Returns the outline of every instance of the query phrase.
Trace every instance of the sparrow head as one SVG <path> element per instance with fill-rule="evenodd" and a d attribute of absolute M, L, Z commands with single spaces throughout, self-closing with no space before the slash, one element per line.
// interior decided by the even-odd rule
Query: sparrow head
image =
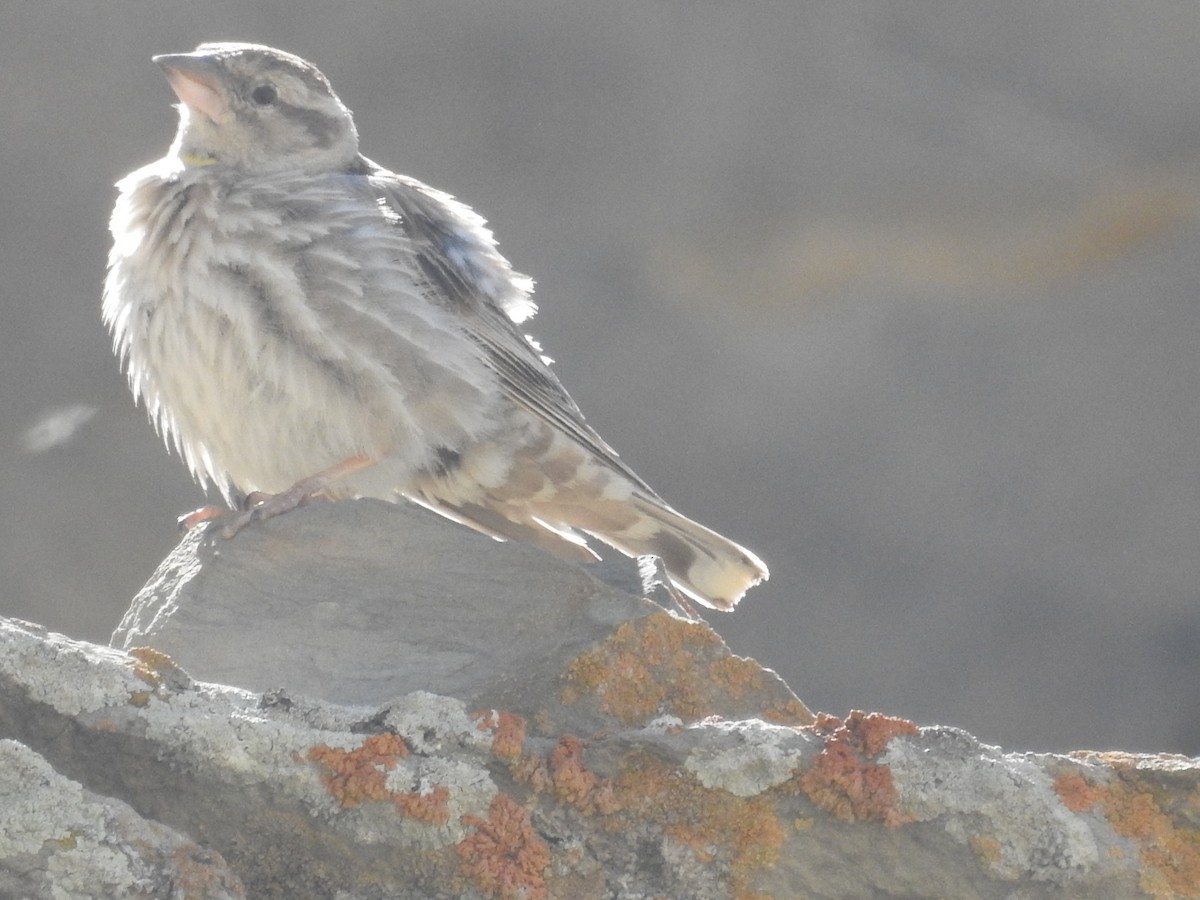
<path fill-rule="evenodd" d="M 188 165 L 224 165 L 248 172 L 321 171 L 347 166 L 358 153 L 358 138 L 350 111 L 340 101 L 324 75 L 315 67 L 297 56 L 261 45 L 241 43 L 205 43 L 190 53 L 157 55 L 152 59 L 162 67 L 179 101 L 180 124 L 172 149 Z"/>

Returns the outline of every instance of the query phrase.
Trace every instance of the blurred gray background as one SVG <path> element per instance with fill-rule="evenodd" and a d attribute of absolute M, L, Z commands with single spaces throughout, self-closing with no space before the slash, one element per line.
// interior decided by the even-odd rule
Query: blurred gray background
<path fill-rule="evenodd" d="M 174 99 L 149 56 L 215 39 L 259 40 L 302 54 L 322 68 L 354 112 L 369 157 L 456 194 L 489 218 L 513 264 L 537 278 L 542 312 L 532 326 L 591 421 L 673 505 L 756 549 L 773 575 L 733 616 L 711 618 L 735 649 L 777 669 L 811 707 L 838 712 L 857 707 L 959 726 L 1006 747 L 1200 751 L 1200 206 L 1200 5 L 1169 0 L 1013 0 L 1007 3 L 764 0 L 559 3 L 544 1 L 98 3 L 47 1 L 0 6 L 0 612 L 104 643 L 129 600 L 176 541 L 174 519 L 204 499 L 131 401 L 98 318 L 114 180 L 163 153 L 175 128 Z"/>

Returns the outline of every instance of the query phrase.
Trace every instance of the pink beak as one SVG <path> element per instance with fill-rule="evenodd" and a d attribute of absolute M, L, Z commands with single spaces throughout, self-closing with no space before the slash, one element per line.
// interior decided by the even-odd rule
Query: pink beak
<path fill-rule="evenodd" d="M 179 99 L 190 109 L 203 115 L 215 122 L 220 123 L 228 118 L 229 110 L 217 87 L 218 75 L 210 57 L 193 54 L 166 54 L 153 57 L 153 61 L 162 67 L 172 89 Z"/>

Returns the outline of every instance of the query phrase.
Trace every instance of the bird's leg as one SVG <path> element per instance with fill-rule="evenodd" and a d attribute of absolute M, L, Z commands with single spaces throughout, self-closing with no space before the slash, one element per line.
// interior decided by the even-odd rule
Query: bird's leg
<path fill-rule="evenodd" d="M 220 515 L 220 534 L 227 539 L 234 536 L 250 522 L 269 519 L 302 505 L 337 480 L 373 465 L 377 460 L 364 455 L 358 455 L 347 459 L 315 474 L 301 479 L 285 490 L 276 494 L 265 494 L 261 492 L 252 492 L 244 499 L 241 510 Z M 210 507 L 206 507 L 184 517 L 185 521 L 206 512 Z M 210 514 L 196 520 L 195 525 L 217 518 Z M 219 523 L 213 522 L 214 527 Z"/>

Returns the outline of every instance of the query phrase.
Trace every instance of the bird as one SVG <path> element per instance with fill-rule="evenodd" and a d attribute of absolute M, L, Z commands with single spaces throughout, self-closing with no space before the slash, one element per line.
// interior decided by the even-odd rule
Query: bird
<path fill-rule="evenodd" d="M 536 312 L 531 279 L 514 271 L 482 217 L 449 194 L 373 162 L 361 153 L 355 119 L 318 68 L 296 55 L 256 43 L 220 42 L 155 57 L 178 101 L 178 129 L 165 156 L 122 178 L 110 223 L 113 241 L 103 290 L 102 318 L 135 398 L 202 487 L 215 486 L 231 509 L 221 514 L 225 536 L 317 497 L 410 500 L 497 539 L 521 541 L 573 560 L 596 561 L 590 538 L 632 557 L 656 556 L 674 588 L 708 608 L 730 611 L 769 571 L 756 554 L 674 510 L 590 426 L 523 325 Z"/>

